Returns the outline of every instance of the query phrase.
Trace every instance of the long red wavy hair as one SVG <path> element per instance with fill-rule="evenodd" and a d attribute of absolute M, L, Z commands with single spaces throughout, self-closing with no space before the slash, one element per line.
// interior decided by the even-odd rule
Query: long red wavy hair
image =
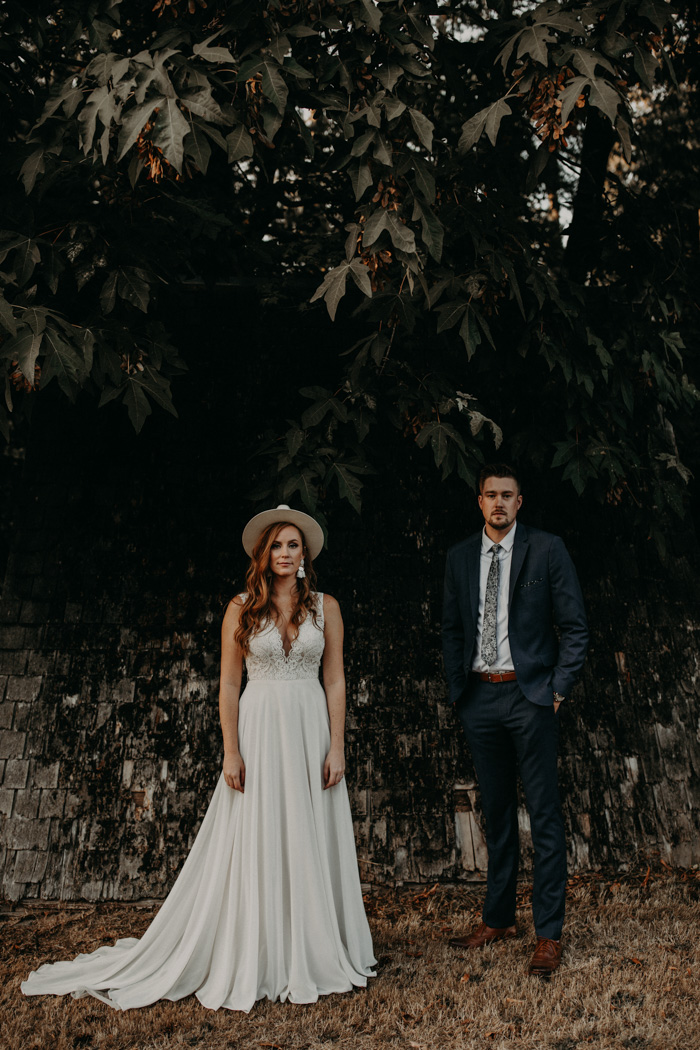
<path fill-rule="evenodd" d="M 303 548 L 305 577 L 296 579 L 296 603 L 290 621 L 297 633 L 301 624 L 309 614 L 317 625 L 317 611 L 315 601 L 316 577 L 302 530 L 291 522 L 276 522 L 264 529 L 254 548 L 246 577 L 246 596 L 239 615 L 239 622 L 234 637 L 245 655 L 249 652 L 250 639 L 270 622 L 274 622 L 274 606 L 272 598 L 272 582 L 273 574 L 270 568 L 270 558 L 272 546 L 280 532 L 288 525 L 292 525 L 300 534 Z"/>

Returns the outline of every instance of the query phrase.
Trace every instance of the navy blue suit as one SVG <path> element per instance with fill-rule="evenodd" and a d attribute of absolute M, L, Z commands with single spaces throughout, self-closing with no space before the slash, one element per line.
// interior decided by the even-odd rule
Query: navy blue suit
<path fill-rule="evenodd" d="M 521 774 L 531 825 L 535 862 L 533 911 L 537 935 L 559 939 L 563 922 L 566 875 L 566 846 L 557 785 L 558 716 L 553 712 L 553 691 L 568 696 L 585 659 L 588 634 L 582 595 L 573 564 L 560 537 L 518 523 L 512 552 L 509 586 L 508 638 L 517 681 L 505 683 L 484 683 L 470 673 L 474 655 L 479 604 L 481 532 L 450 548 L 447 559 L 442 630 L 445 667 L 451 699 L 467 736 L 481 790 L 489 863 L 483 921 L 496 928 L 514 924 L 519 849 L 517 819 L 517 770 Z"/>

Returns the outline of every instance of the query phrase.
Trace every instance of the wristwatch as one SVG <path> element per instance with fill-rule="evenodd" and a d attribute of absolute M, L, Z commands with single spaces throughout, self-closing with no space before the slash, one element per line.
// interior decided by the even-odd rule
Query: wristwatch
<path fill-rule="evenodd" d="M 554 690 L 553 695 L 554 702 L 560 703 L 565 701 L 566 697 L 562 694 L 555 691 Z"/>

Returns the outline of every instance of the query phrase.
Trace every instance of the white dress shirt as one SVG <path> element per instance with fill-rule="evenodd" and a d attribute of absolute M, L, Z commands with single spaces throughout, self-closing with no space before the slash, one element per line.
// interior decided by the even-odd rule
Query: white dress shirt
<path fill-rule="evenodd" d="M 495 555 L 491 554 L 494 543 L 483 529 L 480 562 L 479 604 L 475 647 L 472 667 L 473 671 L 514 671 L 508 635 L 508 598 L 512 553 L 517 523 L 512 528 L 500 542 L 501 550 Z M 497 655 L 495 663 L 490 667 L 482 660 L 481 651 L 485 596 L 488 575 L 494 555 L 498 556 L 500 569 L 496 627 Z"/>

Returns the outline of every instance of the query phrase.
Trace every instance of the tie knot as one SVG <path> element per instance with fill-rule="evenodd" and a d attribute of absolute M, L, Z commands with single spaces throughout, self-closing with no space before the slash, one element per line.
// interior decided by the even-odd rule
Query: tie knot
<path fill-rule="evenodd" d="M 499 553 L 502 548 L 503 547 L 499 544 L 494 544 L 491 549 L 491 553 L 495 555 Z"/>

